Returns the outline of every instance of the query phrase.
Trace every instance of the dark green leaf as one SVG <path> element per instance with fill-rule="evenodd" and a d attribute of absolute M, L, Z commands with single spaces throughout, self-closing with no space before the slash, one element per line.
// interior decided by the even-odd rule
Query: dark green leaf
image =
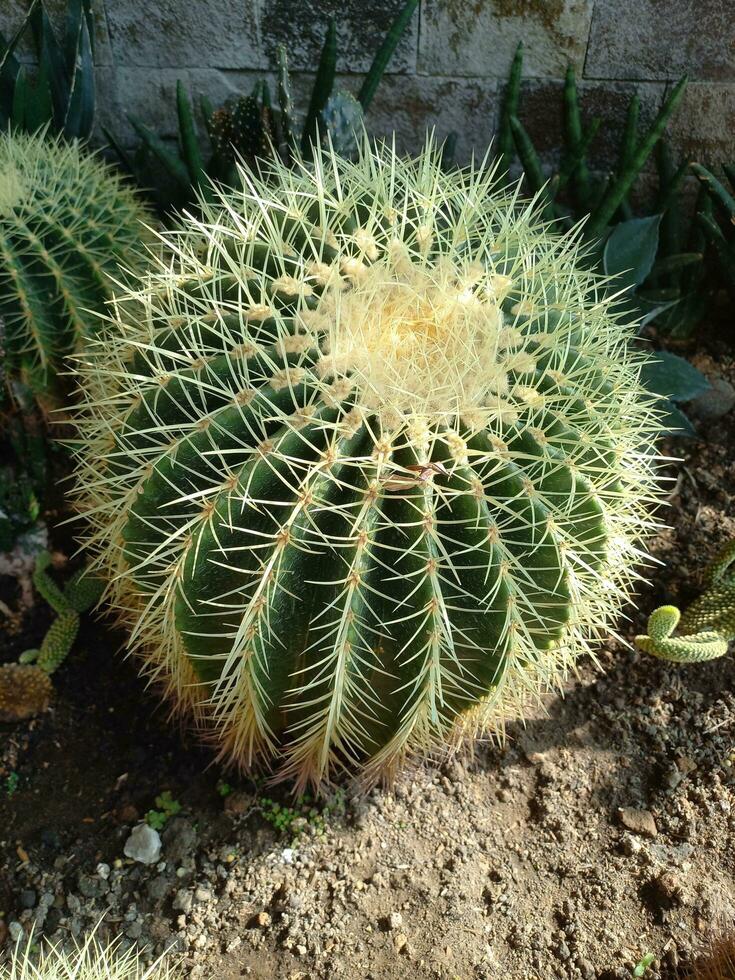
<path fill-rule="evenodd" d="M 177 80 L 176 92 L 180 142 L 182 154 L 188 171 L 191 182 L 195 187 L 199 187 L 205 179 L 204 163 L 194 122 L 191 105 L 181 80 Z"/>
<path fill-rule="evenodd" d="M 668 399 L 659 404 L 659 410 L 663 411 L 663 416 L 660 420 L 662 435 L 672 435 L 691 438 L 696 438 L 698 434 L 692 423 L 686 414 L 671 401 Z"/>
<path fill-rule="evenodd" d="M 398 14 L 374 58 L 359 92 L 358 99 L 364 110 L 368 108 L 373 98 L 382 77 L 400 39 L 409 23 L 418 4 L 418 0 L 408 0 Z"/>
<path fill-rule="evenodd" d="M 656 215 L 649 217 L 632 219 L 617 224 L 608 236 L 603 253 L 603 269 L 606 275 L 616 276 L 615 288 L 632 290 L 641 285 L 651 272 L 658 247 L 661 216 Z"/>
<path fill-rule="evenodd" d="M 60 130 L 63 126 L 69 103 L 71 71 L 67 71 L 63 52 L 42 3 L 37 3 L 29 16 L 37 50 L 39 63 L 43 68 L 47 75 L 53 101 L 55 126 Z"/>
<path fill-rule="evenodd" d="M 312 145 L 319 142 L 319 121 L 332 91 L 336 69 L 336 26 L 334 18 L 330 18 L 329 24 L 320 59 L 302 134 L 301 145 L 301 151 L 305 158 L 310 159 L 312 155 Z"/>
<path fill-rule="evenodd" d="M 642 383 L 651 391 L 666 397 L 677 403 L 691 400 L 709 389 L 710 385 L 705 376 L 688 361 L 684 358 L 667 351 L 656 351 L 651 360 L 645 363 L 641 375 Z"/>
<path fill-rule="evenodd" d="M 188 172 L 186 167 L 180 158 L 175 153 L 171 152 L 157 135 L 133 116 L 128 116 L 130 122 L 148 150 L 153 154 L 168 173 L 171 179 L 179 185 L 179 190 L 189 194 L 191 185 Z"/>
<path fill-rule="evenodd" d="M 94 121 L 95 93 L 94 67 L 92 58 L 91 41 L 86 18 L 82 18 L 80 25 L 79 42 L 66 115 L 64 122 L 64 132 L 70 138 L 89 138 Z"/>

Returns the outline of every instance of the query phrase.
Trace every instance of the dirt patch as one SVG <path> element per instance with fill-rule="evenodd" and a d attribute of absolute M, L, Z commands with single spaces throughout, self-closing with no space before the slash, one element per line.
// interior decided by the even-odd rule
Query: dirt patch
<path fill-rule="evenodd" d="M 392 794 L 377 789 L 366 798 L 351 798 L 348 788 L 327 804 L 293 803 L 252 781 L 237 782 L 211 766 L 211 753 L 171 725 L 128 661 L 116 653 L 124 638 L 87 619 L 74 654 L 54 679 L 57 691 L 52 711 L 30 724 L 0 727 L 0 906 L 7 936 L 36 925 L 54 941 L 85 932 L 104 912 L 107 930 L 127 943 L 179 950 L 189 977 L 323 978 L 624 978 L 647 952 L 656 956 L 645 977 L 671 977 L 698 952 L 712 929 L 735 920 L 735 662 L 732 657 L 688 669 L 660 663 L 612 639 L 600 654 L 599 668 L 587 661 L 562 696 L 547 699 L 547 713 L 512 727 L 506 746 L 478 745 L 472 756 L 406 774 Z M 698 592 L 700 568 L 735 531 L 735 412 L 709 426 L 706 442 L 674 442 L 667 448 L 686 458 L 672 467 L 671 528 L 657 538 L 653 552 L 661 562 L 622 633 L 628 639 L 643 627 L 648 611 L 665 600 L 685 603 Z M 161 827 L 162 854 L 146 866 L 123 855 L 131 830 L 165 790 L 182 809 Z M 48 617 L 40 613 L 4 641 L 0 660 L 11 660 L 41 637 Z M 714 347 L 694 360 L 706 373 L 735 381 L 732 356 Z"/>

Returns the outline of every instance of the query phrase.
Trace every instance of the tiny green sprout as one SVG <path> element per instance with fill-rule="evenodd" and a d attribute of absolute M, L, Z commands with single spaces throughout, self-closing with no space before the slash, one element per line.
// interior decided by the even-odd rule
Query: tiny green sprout
<path fill-rule="evenodd" d="M 19 776 L 17 772 L 13 771 L 6 777 L 6 795 L 9 799 L 14 795 L 18 788 L 19 782 Z"/>
<path fill-rule="evenodd" d="M 162 829 L 170 818 L 180 812 L 182 808 L 180 803 L 171 797 L 171 792 L 167 790 L 159 794 L 155 799 L 155 804 L 158 809 L 152 809 L 147 812 L 145 818 L 147 824 L 153 829 L 158 830 Z"/>
<path fill-rule="evenodd" d="M 640 960 L 633 969 L 632 976 L 638 978 L 643 977 L 656 958 L 654 953 L 646 953 Z"/>
<path fill-rule="evenodd" d="M 219 795 L 223 798 L 231 794 L 233 790 L 233 788 L 230 784 L 223 780 L 219 780 L 216 785 L 216 790 Z"/>

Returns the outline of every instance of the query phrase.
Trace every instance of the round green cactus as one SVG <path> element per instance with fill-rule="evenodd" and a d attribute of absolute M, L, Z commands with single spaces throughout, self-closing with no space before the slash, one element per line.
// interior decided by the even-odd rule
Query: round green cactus
<path fill-rule="evenodd" d="M 431 145 L 415 160 L 402 160 L 388 147 L 363 145 L 354 164 L 324 150 L 294 174 L 276 162 L 263 180 L 242 172 L 243 184 L 169 235 L 157 266 L 116 303 L 119 339 L 91 351 L 80 371 L 87 402 L 80 416 L 79 499 L 90 520 L 87 545 L 146 667 L 220 746 L 222 757 L 244 767 L 266 763 L 280 776 L 317 784 L 345 768 L 370 781 L 391 774 L 404 758 L 452 745 L 469 732 L 495 731 L 563 677 L 617 614 L 636 576 L 640 542 L 654 526 L 656 408 L 638 381 L 643 356 L 627 346 L 633 331 L 618 318 L 600 279 L 579 262 L 579 235 L 558 236 L 483 166 L 444 175 L 437 149 Z"/>
<path fill-rule="evenodd" d="M 140 248 L 146 212 L 115 172 L 75 143 L 66 143 L 41 133 L 34 135 L 0 132 L 0 315 L 6 319 L 6 366 L 10 374 L 18 374 L 38 395 L 56 394 L 63 385 L 58 381 L 64 357 L 77 349 L 83 339 L 96 335 L 102 322 L 99 317 L 112 293 L 111 277 L 119 277 L 118 263 L 130 264 Z"/>

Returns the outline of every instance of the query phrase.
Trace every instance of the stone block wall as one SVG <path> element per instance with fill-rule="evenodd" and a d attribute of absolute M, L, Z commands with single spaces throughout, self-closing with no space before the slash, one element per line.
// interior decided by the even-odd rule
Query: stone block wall
<path fill-rule="evenodd" d="M 516 45 L 522 39 L 526 48 L 521 115 L 541 152 L 551 157 L 558 145 L 561 116 L 561 81 L 568 62 L 577 69 L 585 116 L 601 115 L 605 121 L 591 153 L 600 169 L 612 164 L 627 100 L 634 90 L 641 94 L 643 122 L 654 115 L 669 86 L 685 71 L 691 80 L 682 105 L 669 130 L 679 154 L 711 161 L 735 159 L 735 20 L 729 0 L 423 0 L 390 65 L 368 116 L 371 131 L 383 135 L 396 128 L 401 148 L 417 148 L 427 127 L 434 126 L 440 136 L 457 131 L 459 158 L 466 159 L 473 146 L 484 151 L 496 127 L 500 99 Z M 125 146 L 136 142 L 126 114 L 132 112 L 167 139 L 175 139 L 174 83 L 181 77 L 195 98 L 203 93 L 216 103 L 251 88 L 256 77 L 272 77 L 276 46 L 283 42 L 289 51 L 296 97 L 302 109 L 329 15 L 338 17 L 340 86 L 354 90 L 403 0 L 128 0 L 95 0 L 100 124 L 111 127 Z M 0 29 L 7 37 L 16 27 L 29 0 L 4 0 L 0 6 Z M 48 7 L 61 13 L 66 0 L 47 0 Z"/>

